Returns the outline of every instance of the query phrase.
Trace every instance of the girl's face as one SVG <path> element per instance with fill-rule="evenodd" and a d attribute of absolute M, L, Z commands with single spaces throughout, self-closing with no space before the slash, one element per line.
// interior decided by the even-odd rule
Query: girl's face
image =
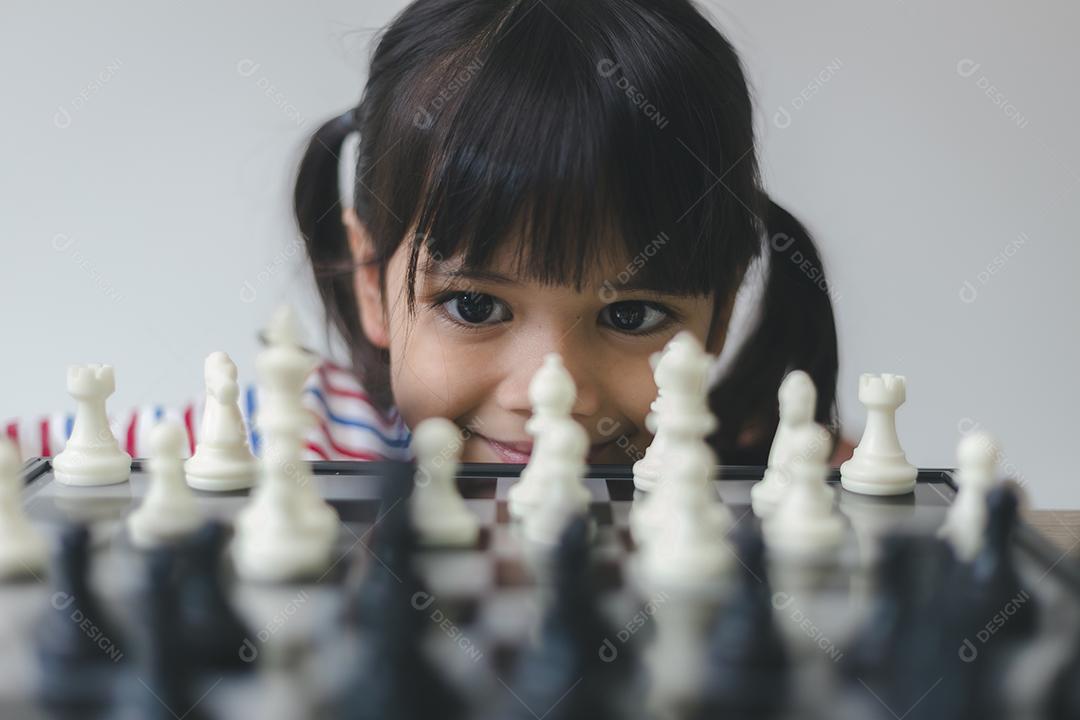
<path fill-rule="evenodd" d="M 571 414 L 588 431 L 591 463 L 632 464 L 642 456 L 652 439 L 644 424 L 656 391 L 649 359 L 683 328 L 692 332 L 714 354 L 722 345 L 728 317 L 713 318 L 713 297 L 668 295 L 617 284 L 615 278 L 627 276 L 627 263 L 615 263 L 601 269 L 599 277 L 613 279 L 577 291 L 571 286 L 543 286 L 512 275 L 513 255 L 498 252 L 490 269 L 481 273 L 463 272 L 452 258 L 426 273 L 424 250 L 420 253 L 416 287 L 416 314 L 409 316 L 406 299 L 407 243 L 403 243 L 388 265 L 385 298 L 381 297 L 377 268 L 359 268 L 355 277 L 363 329 L 370 342 L 389 351 L 392 389 L 398 411 L 410 429 L 429 416 L 451 418 L 462 430 L 464 462 L 527 463 L 533 440 L 524 428 L 531 415 L 528 386 L 547 353 L 558 352 L 578 391 Z M 371 256 L 361 228 L 350 222 L 350 236 L 357 261 Z"/>

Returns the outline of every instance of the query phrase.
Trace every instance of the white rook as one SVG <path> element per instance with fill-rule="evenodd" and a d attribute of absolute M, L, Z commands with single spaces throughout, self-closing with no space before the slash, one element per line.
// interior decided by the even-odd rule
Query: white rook
<path fill-rule="evenodd" d="M 109 425 L 106 410 L 106 399 L 116 390 L 113 367 L 106 365 L 69 366 L 67 377 L 67 390 L 76 401 L 77 406 L 71 435 L 62 451 L 52 461 L 55 479 L 62 483 L 79 486 L 96 486 L 123 483 L 130 478 L 131 457 L 121 449 Z"/>
<path fill-rule="evenodd" d="M 913 491 L 916 483 L 917 469 L 908 462 L 899 441 L 895 420 L 896 410 L 906 401 L 906 382 L 904 376 L 885 373 L 880 375 L 862 374 L 859 381 L 859 399 L 868 411 L 864 433 L 851 459 L 841 465 L 841 482 L 844 489 L 861 494 L 884 496 L 905 494 Z"/>

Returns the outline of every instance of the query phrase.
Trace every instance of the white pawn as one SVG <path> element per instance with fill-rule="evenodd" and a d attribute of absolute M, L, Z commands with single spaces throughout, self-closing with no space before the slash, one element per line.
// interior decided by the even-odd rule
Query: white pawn
<path fill-rule="evenodd" d="M 225 352 L 214 352 L 206 358 L 204 366 L 206 395 L 198 442 L 194 455 L 185 462 L 188 484 L 194 488 L 206 491 L 230 491 L 253 487 L 258 466 L 248 444 L 246 430 L 239 406 L 239 389 L 236 366 Z"/>
<path fill-rule="evenodd" d="M 815 562 L 832 560 L 843 540 L 845 531 L 842 516 L 834 509 L 832 492 L 823 493 L 829 471 L 827 462 L 832 442 L 831 436 L 821 425 L 811 423 L 797 430 L 794 438 L 795 454 L 788 465 L 790 481 L 787 493 L 775 511 L 763 521 L 763 534 L 768 549 L 782 561 L 802 561 Z"/>
<path fill-rule="evenodd" d="M 44 540 L 27 518 L 22 503 L 21 457 L 14 443 L 5 437 L 0 437 L 0 580 L 37 574 L 45 568 L 47 556 Z"/>
<path fill-rule="evenodd" d="M 130 478 L 131 457 L 121 449 L 109 425 L 106 410 L 106 399 L 116 390 L 113 367 L 105 365 L 69 366 L 67 377 L 67 389 L 77 403 L 72 432 L 63 450 L 53 458 L 52 465 L 55 479 L 62 483 L 75 486 L 97 486 L 122 483 Z"/>
<path fill-rule="evenodd" d="M 297 480 L 297 470 L 301 464 L 301 454 L 287 447 L 267 444 L 260 458 L 260 479 L 250 503 L 243 508 L 236 518 L 236 531 L 231 549 L 238 575 L 245 580 L 260 582 L 282 582 L 314 577 L 329 567 L 335 536 L 313 530 L 305 521 Z"/>
<path fill-rule="evenodd" d="M 817 398 L 817 392 L 812 380 L 805 371 L 796 370 L 789 373 L 781 383 L 778 394 L 779 406 L 779 422 L 768 458 L 768 466 L 761 481 L 751 487 L 751 504 L 756 515 L 763 518 L 774 511 L 788 487 L 786 467 L 794 453 L 793 439 L 798 429 L 813 421 Z"/>
<path fill-rule="evenodd" d="M 451 420 L 434 416 L 419 423 L 413 432 L 411 444 L 417 458 L 417 467 L 411 503 L 412 520 L 421 543 L 428 545 L 449 546 L 470 546 L 476 543 L 479 533 L 479 524 L 467 507 L 456 486 L 456 476 L 463 444 L 460 430 Z"/>
<path fill-rule="evenodd" d="M 674 446 L 667 475 L 661 487 L 665 488 L 665 502 L 655 532 L 648 536 L 641 555 L 641 570 L 645 581 L 650 587 L 692 590 L 707 588 L 728 571 L 734 561 L 734 556 L 725 536 L 733 523 L 728 510 L 713 497 L 709 500 L 705 493 L 713 490 L 711 481 L 716 469 L 716 456 L 705 443 L 679 443 Z"/>
<path fill-rule="evenodd" d="M 168 421 L 159 424 L 152 430 L 150 438 L 149 486 L 142 504 L 127 517 L 127 524 L 132 543 L 138 548 L 148 548 L 176 541 L 193 532 L 202 521 L 195 497 L 185 482 L 182 454 L 186 436 L 182 427 L 176 422 Z"/>
<path fill-rule="evenodd" d="M 944 523 L 939 531 L 939 536 L 947 538 L 953 546 L 959 559 L 970 563 L 982 547 L 987 519 L 987 495 L 998 484 L 997 467 L 1000 455 L 999 447 L 993 438 L 985 433 L 978 432 L 967 435 L 960 441 L 957 451 L 958 466 L 954 479 L 958 488 L 954 503 L 950 506 Z"/>
<path fill-rule="evenodd" d="M 520 519 L 537 506 L 546 489 L 542 465 L 551 450 L 544 447 L 544 429 L 549 426 L 570 419 L 573 404 L 576 398 L 576 390 L 572 377 L 566 369 L 559 353 L 549 353 L 544 358 L 542 365 L 532 377 L 528 389 L 532 415 L 526 423 L 525 429 L 534 439 L 533 451 L 526 466 L 521 472 L 520 480 L 508 490 L 508 508 L 512 517 Z"/>
<path fill-rule="evenodd" d="M 881 496 L 901 495 L 913 492 L 916 484 L 917 469 L 908 462 L 899 441 L 895 420 L 896 410 L 906 401 L 906 382 L 904 376 L 887 374 L 862 374 L 859 381 L 859 399 L 868 410 L 864 433 L 851 458 L 841 465 L 841 482 L 844 489 L 857 493 Z"/>
<path fill-rule="evenodd" d="M 588 513 L 591 495 L 583 483 L 587 468 L 588 437 L 586 431 L 575 421 L 570 418 L 545 424 L 542 433 L 545 449 L 548 453 L 543 465 L 544 490 L 539 502 L 524 518 L 524 535 L 530 541 L 545 545 L 554 545 L 558 543 L 564 529 L 573 517 Z"/>

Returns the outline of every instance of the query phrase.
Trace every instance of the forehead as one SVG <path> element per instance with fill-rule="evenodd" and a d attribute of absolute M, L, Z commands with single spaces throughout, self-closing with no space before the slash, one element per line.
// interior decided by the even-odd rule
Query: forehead
<path fill-rule="evenodd" d="M 572 278 L 544 278 L 544 260 L 533 256 L 522 243 L 504 243 L 491 252 L 487 261 L 479 264 L 468 264 L 462 251 L 448 258 L 422 249 L 418 257 L 421 276 L 433 282 L 480 282 L 497 285 L 533 285 L 564 288 L 576 285 Z M 648 291 L 659 294 L 690 296 L 648 270 L 649 252 L 643 252 L 633 257 L 621 249 L 592 252 L 581 267 L 581 292 L 593 292 L 600 290 L 623 292 Z"/>

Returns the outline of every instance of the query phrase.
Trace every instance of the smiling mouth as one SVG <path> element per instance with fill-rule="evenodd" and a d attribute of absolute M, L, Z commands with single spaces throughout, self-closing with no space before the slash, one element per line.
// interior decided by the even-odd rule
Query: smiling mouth
<path fill-rule="evenodd" d="M 508 442 L 498 441 L 477 433 L 473 434 L 485 441 L 488 445 L 499 457 L 501 462 L 508 464 L 528 464 L 533 447 L 533 442 Z M 591 445 L 586 460 L 591 463 L 595 462 L 596 456 L 615 441 L 609 440 L 602 443 Z"/>

